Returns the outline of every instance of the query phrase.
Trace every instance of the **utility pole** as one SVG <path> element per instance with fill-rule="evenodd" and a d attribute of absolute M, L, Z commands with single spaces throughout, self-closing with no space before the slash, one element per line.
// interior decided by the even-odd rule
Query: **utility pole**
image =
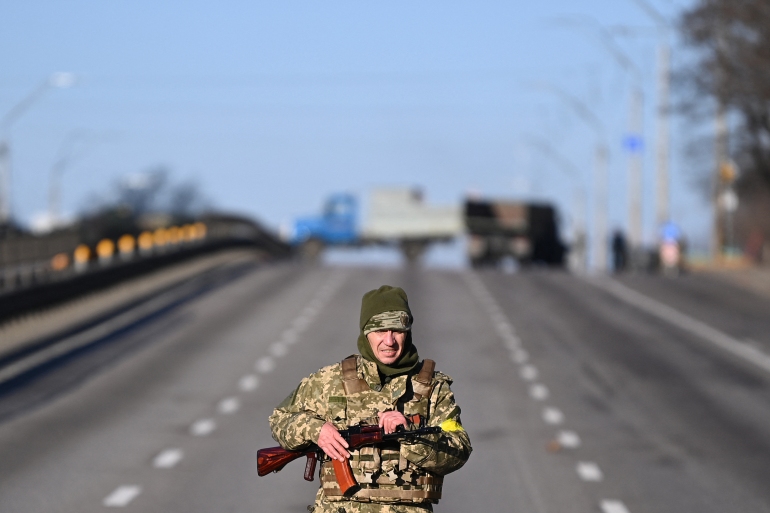
<path fill-rule="evenodd" d="M 606 146 L 601 144 L 597 144 L 596 151 L 594 173 L 594 189 L 596 197 L 594 199 L 594 240 L 592 245 L 593 253 L 593 268 L 598 271 L 606 271 L 608 267 L 607 264 L 607 255 L 608 251 L 607 242 L 608 237 L 607 228 L 608 194 L 607 188 L 608 178 L 608 152 Z"/>
<path fill-rule="evenodd" d="M 669 127 L 670 64 L 670 48 L 668 42 L 668 33 L 666 29 L 660 37 L 658 53 L 658 104 L 657 115 L 656 196 L 656 222 L 658 229 L 671 219 L 670 208 L 670 197 L 669 146 L 670 142 Z"/>
<path fill-rule="evenodd" d="M 631 98 L 629 128 L 630 132 L 626 139 L 626 148 L 629 152 L 628 189 L 628 230 L 631 249 L 641 247 L 643 234 L 642 213 L 643 185 L 642 165 L 643 145 L 643 140 L 641 136 L 643 129 L 643 95 L 640 87 L 636 87 L 632 93 Z"/>
<path fill-rule="evenodd" d="M 714 181 L 714 194 L 713 199 L 714 211 L 712 245 L 712 253 L 715 261 L 720 262 L 724 254 L 725 240 L 724 227 L 726 220 L 723 198 L 727 190 L 726 186 L 730 166 L 729 161 L 729 138 L 725 104 L 723 100 L 719 98 L 716 112 L 715 141 L 715 155 L 716 167 Z"/>
<path fill-rule="evenodd" d="M 648 0 L 633 0 L 645 13 L 653 19 L 658 27 L 658 61 L 657 65 L 658 77 L 658 89 L 656 157 L 656 223 L 658 228 L 670 220 L 670 198 L 669 147 L 670 143 L 669 126 L 670 113 L 669 108 L 670 82 L 671 78 L 670 67 L 670 56 L 669 35 L 671 24 Z"/>
<path fill-rule="evenodd" d="M 731 167 L 729 161 L 729 138 L 727 118 L 727 88 L 725 71 L 723 66 L 727 56 L 727 43 L 722 26 L 718 28 L 716 46 L 716 99 L 717 103 L 716 110 L 714 151 L 715 149 L 715 165 L 713 206 L 714 210 L 712 244 L 712 253 L 715 262 L 720 262 L 724 256 L 725 240 L 724 226 L 726 209 L 722 198 L 727 190 L 728 176 Z"/>

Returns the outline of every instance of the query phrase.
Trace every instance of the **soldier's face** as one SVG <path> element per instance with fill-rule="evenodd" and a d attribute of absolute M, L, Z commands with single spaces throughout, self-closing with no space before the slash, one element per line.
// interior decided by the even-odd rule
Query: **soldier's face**
<path fill-rule="evenodd" d="M 384 330 L 382 331 L 375 331 L 368 334 L 367 338 L 374 354 L 379 361 L 387 365 L 391 365 L 399 360 L 403 353 L 406 333 L 399 331 Z"/>

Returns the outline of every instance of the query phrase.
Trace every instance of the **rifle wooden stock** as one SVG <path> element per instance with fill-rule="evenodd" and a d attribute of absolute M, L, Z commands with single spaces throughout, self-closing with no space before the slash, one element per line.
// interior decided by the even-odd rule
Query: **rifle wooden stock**
<path fill-rule="evenodd" d="M 258 450 L 257 457 L 257 467 L 259 476 L 264 476 L 272 472 L 276 472 L 280 470 L 287 464 L 292 461 L 308 454 L 308 451 L 290 451 L 278 446 Z M 315 457 L 314 451 L 311 451 Z M 312 473 L 311 478 L 312 481 Z"/>

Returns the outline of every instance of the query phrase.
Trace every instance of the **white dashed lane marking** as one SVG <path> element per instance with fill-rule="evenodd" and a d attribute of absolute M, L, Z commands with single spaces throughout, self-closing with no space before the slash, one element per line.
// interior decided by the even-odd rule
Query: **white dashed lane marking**
<path fill-rule="evenodd" d="M 311 323 L 325 302 L 323 298 L 332 295 L 344 279 L 340 276 L 336 281 L 327 283 L 300 315 L 292 323 L 292 327 L 282 333 L 281 341 L 273 343 L 269 350 L 274 357 L 279 358 L 285 355 L 288 350 L 287 346 L 296 342 L 300 333 Z M 124 485 L 117 488 L 102 500 L 104 507 L 125 507 L 141 493 L 141 487 L 134 485 Z M 153 458 L 153 467 L 161 469 L 167 469 L 175 467 L 184 457 L 183 451 L 178 448 L 170 448 L 162 451 Z M 195 436 L 207 436 L 217 429 L 216 422 L 210 418 L 198 419 L 189 426 L 189 433 Z M 217 403 L 217 410 L 222 414 L 232 414 L 238 411 L 241 405 L 240 400 L 236 397 L 228 397 Z M 245 393 L 256 390 L 259 385 L 259 378 L 253 374 L 247 374 L 238 379 L 238 388 Z M 275 360 L 267 355 L 254 362 L 254 370 L 263 373 L 268 373 L 275 369 Z"/>
<path fill-rule="evenodd" d="M 601 509 L 603 513 L 630 513 L 629 509 L 625 505 L 623 502 L 615 500 L 602 500 L 600 504 Z"/>
<path fill-rule="evenodd" d="M 511 325 L 495 300 L 478 277 L 472 274 L 468 274 L 467 281 L 469 288 L 486 309 L 504 345 L 510 352 L 510 358 L 521 367 L 519 371 L 520 377 L 525 381 L 533 382 L 538 379 L 539 373 L 536 367 L 528 363 L 529 355 L 522 347 L 522 342 L 516 334 L 515 328 Z M 603 480 L 603 473 L 597 464 L 593 462 L 578 462 L 576 470 L 581 479 L 588 482 L 598 482 Z M 568 449 L 574 449 L 580 447 L 581 439 L 575 431 L 563 430 L 558 432 L 556 440 L 561 447 Z M 562 411 L 554 407 L 547 407 L 542 410 L 542 418 L 549 425 L 559 425 L 564 423 L 565 417 Z M 631 513 L 622 502 L 615 500 L 602 500 L 600 506 L 603 513 Z M 550 394 L 549 390 L 543 383 L 532 383 L 528 390 L 530 397 L 536 400 L 546 400 Z M 638 297 L 628 298 L 632 293 L 627 293 L 624 300 L 637 304 L 641 302 Z M 651 306 L 647 303 L 647 310 L 653 310 Z M 662 316 L 659 308 L 657 314 Z M 615 293 L 621 295 L 616 288 Z"/>
<path fill-rule="evenodd" d="M 528 353 L 524 350 L 520 349 L 512 352 L 512 359 L 517 363 L 522 364 L 528 361 L 529 357 Z"/>
<path fill-rule="evenodd" d="M 141 493 L 141 487 L 133 485 L 125 485 L 117 488 L 103 500 L 103 505 L 107 507 L 124 507 L 126 506 Z"/>
<path fill-rule="evenodd" d="M 528 381 L 532 381 L 538 377 L 538 372 L 537 368 L 532 365 L 526 365 L 521 368 L 520 373 L 521 378 Z"/>
<path fill-rule="evenodd" d="M 581 479 L 585 481 L 589 481 L 596 482 L 603 480 L 603 474 L 601 470 L 597 464 L 592 462 L 579 462 L 576 468 L 577 472 Z"/>
<path fill-rule="evenodd" d="M 557 438 L 558 443 L 563 447 L 568 448 L 578 448 L 581 444 L 581 440 L 577 433 L 570 431 L 565 430 L 558 433 Z"/>
<path fill-rule="evenodd" d="M 504 343 L 509 350 L 516 350 L 520 348 L 521 342 L 519 338 L 515 335 L 511 334 L 504 337 Z"/>
<path fill-rule="evenodd" d="M 283 332 L 281 337 L 284 342 L 288 344 L 292 344 L 297 341 L 298 336 L 297 331 L 293 329 L 288 329 Z"/>
<path fill-rule="evenodd" d="M 242 376 L 239 380 L 238 385 L 239 389 L 245 392 L 249 392 L 254 390 L 258 388 L 259 384 L 258 378 L 255 375 L 249 374 Z"/>
<path fill-rule="evenodd" d="M 216 428 L 216 422 L 212 419 L 201 419 L 194 422 L 190 427 L 190 433 L 195 436 L 206 436 L 213 432 Z"/>
<path fill-rule="evenodd" d="M 158 454 L 153 461 L 153 466 L 156 468 L 172 468 L 178 464 L 183 458 L 183 450 L 176 448 L 167 449 Z"/>
<path fill-rule="evenodd" d="M 257 360 L 254 367 L 256 371 L 263 373 L 269 373 L 275 368 L 275 364 L 274 360 L 270 357 L 263 357 Z"/>
<path fill-rule="evenodd" d="M 563 423 L 564 419 L 564 415 L 558 408 L 549 407 L 544 409 L 542 414 L 543 418 L 546 423 L 554 425 Z"/>
<path fill-rule="evenodd" d="M 545 385 L 541 384 L 535 384 L 530 387 L 529 392 L 531 397 L 536 400 L 546 400 L 549 396 L 549 390 Z"/>
<path fill-rule="evenodd" d="M 238 398 L 234 397 L 229 397 L 222 400 L 218 403 L 218 411 L 222 414 L 232 414 L 236 412 L 240 409 L 240 402 Z"/>

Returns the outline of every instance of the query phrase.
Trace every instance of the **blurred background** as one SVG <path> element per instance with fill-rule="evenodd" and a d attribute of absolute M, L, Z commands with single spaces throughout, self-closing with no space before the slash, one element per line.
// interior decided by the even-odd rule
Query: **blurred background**
<path fill-rule="evenodd" d="M 117 454 L 151 455 L 150 445 L 122 448 L 106 467 L 93 463 L 130 425 L 107 413 L 110 389 L 153 411 L 132 417 L 137 434 L 171 410 L 170 432 L 208 436 L 207 425 L 186 427 L 224 387 L 230 367 L 267 352 L 237 376 L 239 394 L 252 393 L 272 370 L 304 328 L 291 323 L 333 307 L 319 334 L 320 347 L 304 350 L 279 384 L 264 380 L 249 416 L 260 428 L 242 424 L 224 447 L 223 468 L 237 458 L 237 447 L 271 443 L 263 419 L 301 377 L 353 349 L 347 341 L 361 294 L 381 281 L 404 285 L 428 315 L 423 334 L 451 372 L 466 378 L 465 397 L 475 397 L 477 410 L 492 399 L 477 397 L 479 388 L 497 387 L 513 418 L 557 418 L 526 411 L 525 401 L 546 399 L 529 356 L 541 356 L 555 383 L 584 398 L 599 392 L 608 423 L 583 426 L 604 443 L 598 454 L 633 454 L 633 441 L 613 439 L 627 427 L 659 433 L 642 451 L 656 461 L 649 474 L 629 461 L 619 468 L 624 476 L 641 471 L 639 488 L 613 481 L 608 497 L 575 486 L 548 462 L 521 452 L 511 478 L 505 459 L 492 465 L 503 484 L 462 484 L 444 511 L 474 507 L 467 497 L 485 488 L 486 510 L 565 511 L 727 511 L 737 504 L 751 511 L 769 511 L 770 497 L 753 478 L 769 470 L 770 425 L 762 412 L 768 401 L 770 277 L 770 5 L 760 0 L 603 0 L 524 2 L 135 2 L 6 2 L 0 9 L 0 442 L 5 445 L 0 511 L 84 510 L 128 506 L 152 485 L 128 484 L 109 495 L 89 478 L 135 481 Z M 246 495 L 189 478 L 182 489 L 192 497 L 185 510 L 212 511 L 231 501 L 232 512 L 261 502 L 270 489 L 261 485 Z M 496 452 L 500 437 L 556 450 L 574 449 L 574 434 L 494 426 L 484 427 L 480 447 Z M 459 333 L 485 316 L 510 327 L 484 338 L 497 349 L 474 354 L 440 348 L 444 325 Z M 50 422 L 64 422 L 63 444 L 43 444 L 31 455 L 12 447 L 36 442 Z M 60 482 L 31 461 L 50 461 L 59 450 L 68 453 L 62 465 L 79 478 Z M 71 425 L 77 419 L 106 419 L 99 448 L 79 444 L 96 433 Z M 172 358 L 186 336 L 196 348 L 185 362 Z M 736 484 L 730 496 L 703 492 L 724 479 Z M 220 415 L 232 414 L 249 400 L 230 395 Z M 668 427 L 646 425 L 658 410 L 671 413 Z M 516 372 L 501 371 L 498 350 L 513 359 Z M 55 494 L 34 498 L 34 488 L 55 483 Z M 292 478 L 286 470 L 276 488 L 291 494 Z M 518 398 L 509 380 L 520 372 L 525 384 Z M 208 374 L 208 385 L 185 375 L 195 368 Z M 67 400 L 92 405 L 77 416 Z M 266 512 L 290 508 L 275 497 Z M 242 484 L 251 483 L 253 468 L 242 467 Z M 184 492 L 168 483 L 167 502 Z M 522 502 L 503 494 L 511 481 Z M 458 363 L 472 357 L 478 376 Z M 648 498 L 660 485 L 665 489 L 656 502 Z M 521 339 L 536 345 L 522 356 Z M 693 447 L 681 440 L 697 431 Z"/>
<path fill-rule="evenodd" d="M 687 241 L 689 254 L 699 261 L 725 255 L 759 261 L 766 248 L 766 189 L 763 109 L 762 40 L 731 32 L 731 23 L 759 23 L 738 8 L 672 1 L 628 0 L 623 2 L 446 4 L 396 5 L 252 5 L 233 3 L 216 9 L 196 4 L 139 5 L 80 2 L 71 5 L 29 4 L 4 7 L 0 88 L 2 120 L 2 221 L 9 229 L 43 234 L 120 205 L 139 217 L 143 210 L 226 211 L 256 219 L 274 231 L 288 231 L 298 217 L 319 211 L 330 194 L 349 193 L 357 197 L 362 223 L 372 189 L 381 187 L 417 188 L 430 203 L 461 205 L 469 196 L 548 203 L 558 209 L 562 238 L 587 256 L 579 261 L 590 269 L 605 270 L 611 235 L 619 230 L 633 247 L 654 247 L 666 222 L 674 223 Z M 452 248 L 429 258 L 449 265 L 463 265 L 462 249 Z M 128 196 L 148 196 L 138 206 Z"/>

